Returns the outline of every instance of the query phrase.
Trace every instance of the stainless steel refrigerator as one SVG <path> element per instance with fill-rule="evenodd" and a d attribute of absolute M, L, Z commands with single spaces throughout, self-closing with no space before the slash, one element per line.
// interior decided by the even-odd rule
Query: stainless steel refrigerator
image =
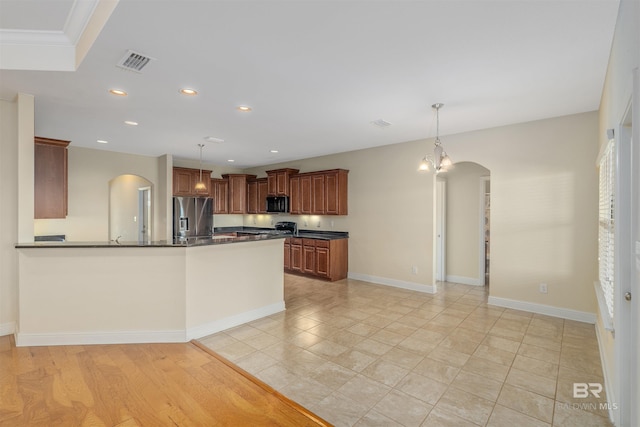
<path fill-rule="evenodd" d="M 174 237 L 179 239 L 200 237 L 211 237 L 213 230 L 213 199 L 204 197 L 174 197 L 173 214 L 174 221 L 173 226 L 173 231 Z"/>

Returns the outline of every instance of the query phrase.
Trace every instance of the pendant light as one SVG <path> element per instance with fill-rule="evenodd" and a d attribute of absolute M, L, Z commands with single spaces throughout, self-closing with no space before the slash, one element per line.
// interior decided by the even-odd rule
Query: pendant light
<path fill-rule="evenodd" d="M 208 188 L 207 187 L 203 181 L 202 176 L 202 150 L 204 146 L 204 144 L 198 144 L 198 145 L 200 149 L 200 168 L 199 181 L 196 183 L 195 188 L 196 191 L 204 191 Z"/>
<path fill-rule="evenodd" d="M 439 109 L 443 107 L 444 104 L 440 103 L 436 103 L 431 106 L 436 110 L 436 120 L 437 128 L 436 137 L 434 143 L 433 155 L 427 153 L 420 163 L 418 171 L 428 171 L 432 168 L 436 174 L 442 171 L 446 171 L 447 168 L 453 164 L 451 160 L 442 147 L 439 137 Z"/>

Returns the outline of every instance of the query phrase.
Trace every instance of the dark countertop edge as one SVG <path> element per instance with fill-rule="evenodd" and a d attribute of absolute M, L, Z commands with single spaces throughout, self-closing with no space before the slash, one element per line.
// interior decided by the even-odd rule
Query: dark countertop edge
<path fill-rule="evenodd" d="M 298 235 L 284 235 L 284 237 L 291 238 L 309 238 L 323 240 L 329 240 L 349 238 L 349 232 L 317 230 L 298 230 Z M 272 228 L 251 227 L 241 226 L 232 226 L 230 227 L 217 227 L 213 229 L 215 233 L 237 232 L 254 233 L 266 232 L 275 230 Z"/>
<path fill-rule="evenodd" d="M 264 235 L 232 237 L 209 239 L 202 239 L 189 243 L 173 243 L 173 241 L 155 241 L 147 243 L 133 242 L 124 242 L 116 243 L 112 241 L 110 242 L 45 242 L 19 243 L 15 244 L 15 249 L 21 249 L 78 248 L 187 248 L 216 245 L 281 239 L 287 237 L 283 235 Z"/>

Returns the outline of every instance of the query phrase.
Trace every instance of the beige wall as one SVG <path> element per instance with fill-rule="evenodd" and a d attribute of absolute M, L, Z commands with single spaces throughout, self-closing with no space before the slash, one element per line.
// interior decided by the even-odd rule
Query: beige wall
<path fill-rule="evenodd" d="M 596 275 L 597 239 L 597 217 L 593 207 L 597 205 L 597 180 L 594 162 L 597 151 L 597 112 L 586 113 L 442 137 L 443 143 L 454 162 L 470 161 L 483 165 L 491 171 L 492 199 L 491 242 L 491 296 L 588 313 L 595 313 L 595 299 L 592 289 Z M 344 217 L 317 217 L 323 228 L 333 220 L 335 230 L 350 231 L 348 272 L 426 285 L 433 285 L 433 175 L 416 173 L 417 164 L 432 141 L 410 142 L 252 169 L 251 173 L 263 176 L 265 170 L 281 167 L 299 168 L 302 172 L 335 168 L 349 169 L 349 215 Z M 268 225 L 273 216 L 246 216 L 247 225 Z M 539 283 L 548 283 L 549 294 L 539 294 Z M 412 275 L 411 266 L 418 266 L 418 275 Z M 309 224 L 316 227 L 310 217 Z"/>
<path fill-rule="evenodd" d="M 152 184 L 153 224 L 154 234 L 153 240 L 165 239 L 164 232 L 166 225 L 166 210 L 158 209 L 157 200 L 163 200 L 162 194 L 166 191 L 166 183 L 159 178 L 164 177 L 163 168 L 165 161 L 162 157 L 157 158 L 78 147 L 73 147 L 73 140 L 69 146 L 68 199 L 68 216 L 64 219 L 35 220 L 34 232 L 36 235 L 65 234 L 70 241 L 105 241 L 109 239 L 109 182 L 120 175 L 127 174 L 137 175 L 148 179 Z"/>
<path fill-rule="evenodd" d="M 293 219 L 298 222 L 299 228 L 344 231 L 350 232 L 349 249 L 349 273 L 371 277 L 406 285 L 426 288 L 433 285 L 433 208 L 434 176 L 430 174 L 420 174 L 416 172 L 419 161 L 424 154 L 425 142 L 416 141 L 362 150 L 251 169 L 246 172 L 266 177 L 265 170 L 283 167 L 297 168 L 302 172 L 340 168 L 349 170 L 348 181 L 348 216 L 316 216 L 248 215 L 245 219 L 245 225 L 270 226 L 272 220 L 276 221 Z M 412 274 L 412 266 L 417 267 L 417 274 Z"/>
<path fill-rule="evenodd" d="M 606 129 L 612 129 L 618 130 L 633 94 L 633 70 L 640 67 L 640 3 L 633 0 L 621 0 L 608 68 L 600 106 L 598 141 L 600 146 L 607 142 Z M 610 401 L 616 401 L 620 385 L 620 375 L 627 375 L 627 372 L 621 374 L 619 369 L 626 369 L 616 364 L 615 342 L 611 333 L 605 330 L 601 319 L 599 316 L 597 327 L 603 365 L 607 381 L 607 392 L 610 397 Z M 640 118 L 638 106 L 640 99 L 635 98 L 634 115 L 635 122 L 633 138 L 637 149 L 640 139 Z M 640 369 L 633 380 L 636 385 L 636 389 L 640 388 Z M 640 230 L 640 218 L 634 218 L 635 231 Z M 636 313 L 640 311 L 640 299 L 634 297 L 636 305 Z M 640 241 L 640 234 L 631 237 L 636 241 Z M 640 346 L 640 336 L 636 336 L 636 345 Z M 640 355 L 640 348 L 636 348 L 636 353 Z M 640 328 L 636 328 L 636 332 L 640 334 Z M 638 166 L 636 162 L 636 173 Z"/>
<path fill-rule="evenodd" d="M 0 336 L 13 332 L 14 324 L 17 314 L 17 271 L 16 267 L 17 255 L 14 246 L 18 239 L 17 218 L 18 212 L 17 208 L 18 194 L 17 169 L 18 109 L 18 103 L 0 100 L 0 197 L 2 201 L 0 205 Z"/>
<path fill-rule="evenodd" d="M 484 284 L 483 279 L 480 275 L 480 240 L 481 217 L 484 213 L 484 205 L 481 196 L 481 177 L 488 177 L 490 171 L 480 165 L 469 162 L 458 162 L 447 172 L 440 175 L 446 182 L 446 274 L 449 281 L 471 284 Z"/>

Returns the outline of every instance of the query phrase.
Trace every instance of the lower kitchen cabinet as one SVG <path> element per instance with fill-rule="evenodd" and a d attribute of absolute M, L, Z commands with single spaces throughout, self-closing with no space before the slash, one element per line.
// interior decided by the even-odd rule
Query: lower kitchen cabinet
<path fill-rule="evenodd" d="M 340 239 L 328 240 L 301 238 L 287 238 L 284 244 L 284 265 L 286 271 L 326 279 L 332 281 L 340 280 L 347 277 L 348 267 L 348 239 Z"/>

